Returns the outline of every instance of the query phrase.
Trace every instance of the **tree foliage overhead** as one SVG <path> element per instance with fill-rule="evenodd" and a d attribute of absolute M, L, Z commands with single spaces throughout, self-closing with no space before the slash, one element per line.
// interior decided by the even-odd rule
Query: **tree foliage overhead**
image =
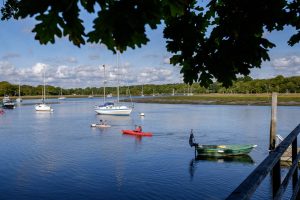
<path fill-rule="evenodd" d="M 165 22 L 164 36 L 167 40 L 166 49 L 173 54 L 170 61 L 174 65 L 180 65 L 185 82 L 190 84 L 197 82 L 204 86 L 208 86 L 215 79 L 227 86 L 231 85 L 233 80 L 237 80 L 237 75 L 249 75 L 251 69 L 260 67 L 262 62 L 270 59 L 267 51 L 276 46 L 263 36 L 265 32 L 280 31 L 287 26 L 295 27 L 295 32 L 287 42 L 292 46 L 300 41 L 300 0 L 286 0 L 209 0 L 205 5 L 203 1 L 187 0 L 65 0 L 43 0 L 39 1 L 33 0 L 6 0 L 1 10 L 3 20 L 12 18 L 19 19 L 30 17 L 35 17 L 37 23 L 32 31 L 35 33 L 35 37 L 41 44 L 54 43 L 56 38 L 66 36 L 75 45 L 79 47 L 87 42 L 104 44 L 113 52 L 119 51 L 123 52 L 129 47 L 134 49 L 146 44 L 149 40 L 146 34 L 146 26 L 156 30 L 158 24 Z M 86 31 L 84 21 L 79 17 L 82 12 L 95 16 L 92 30 Z"/>

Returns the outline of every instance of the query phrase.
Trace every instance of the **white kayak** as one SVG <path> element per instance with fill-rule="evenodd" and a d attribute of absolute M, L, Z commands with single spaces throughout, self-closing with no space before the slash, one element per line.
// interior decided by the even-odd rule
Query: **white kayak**
<path fill-rule="evenodd" d="M 105 124 L 91 124 L 91 127 L 106 128 L 111 127 L 111 125 Z"/>

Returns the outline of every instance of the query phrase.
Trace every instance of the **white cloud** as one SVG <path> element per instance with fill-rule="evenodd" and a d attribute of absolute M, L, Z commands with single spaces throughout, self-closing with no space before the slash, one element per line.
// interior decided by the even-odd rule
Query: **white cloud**
<path fill-rule="evenodd" d="M 143 70 L 139 73 L 139 77 L 143 77 L 142 78 L 137 80 L 138 83 L 142 83 L 143 84 L 147 83 L 151 84 L 159 84 L 171 82 L 179 82 L 180 80 L 181 79 L 177 76 L 178 74 L 172 70 L 167 68 L 148 68 L 144 69 L 141 69 Z"/>
<path fill-rule="evenodd" d="M 32 73 L 36 75 L 38 75 L 42 74 L 45 69 L 47 65 L 43 63 L 36 63 L 32 68 Z"/>
<path fill-rule="evenodd" d="M 14 65 L 7 61 L 0 61 L 0 69 L 1 77 L 0 81 L 3 80 L 16 84 L 20 81 L 23 84 L 33 85 L 34 86 L 43 84 L 43 73 L 45 68 L 46 84 L 50 84 L 54 86 L 69 88 L 82 87 L 102 87 L 104 80 L 104 68 L 100 65 L 86 65 L 70 66 L 66 64 L 62 65 L 48 64 L 40 62 L 28 67 L 18 68 L 14 67 Z M 105 66 L 107 86 L 116 86 L 119 81 L 119 85 L 149 84 L 157 84 L 175 82 L 180 82 L 181 78 L 179 72 L 175 72 L 177 68 L 168 67 L 158 68 L 154 67 L 140 68 L 133 67 L 130 63 L 126 63 L 118 68 L 116 66 L 108 65 Z"/>
<path fill-rule="evenodd" d="M 1 76 L 7 76 L 14 75 L 16 72 L 16 70 L 14 66 L 8 62 L 4 61 L 0 61 L 0 72 Z"/>
<path fill-rule="evenodd" d="M 300 56 L 294 55 L 292 56 L 288 56 L 274 59 L 271 63 L 275 71 L 274 74 L 279 75 L 279 74 L 287 77 L 290 76 L 296 76 L 300 75 Z"/>

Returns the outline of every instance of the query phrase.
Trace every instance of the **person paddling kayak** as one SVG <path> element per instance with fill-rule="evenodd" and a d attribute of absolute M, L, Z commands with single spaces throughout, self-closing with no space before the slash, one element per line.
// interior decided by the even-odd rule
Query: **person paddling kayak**
<path fill-rule="evenodd" d="M 137 132 L 142 132 L 142 127 L 140 126 L 134 125 L 136 126 L 134 131 Z"/>

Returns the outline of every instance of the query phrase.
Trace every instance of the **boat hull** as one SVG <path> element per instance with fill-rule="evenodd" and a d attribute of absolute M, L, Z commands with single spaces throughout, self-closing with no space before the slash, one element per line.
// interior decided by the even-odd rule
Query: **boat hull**
<path fill-rule="evenodd" d="M 17 103 L 21 103 L 23 100 L 21 98 L 17 98 L 16 101 Z"/>
<path fill-rule="evenodd" d="M 142 136 L 151 136 L 154 135 L 150 132 L 140 132 L 132 130 L 122 130 L 122 133 L 125 134 L 131 135 Z"/>
<path fill-rule="evenodd" d="M 53 112 L 53 109 L 49 106 L 45 104 L 40 104 L 35 106 L 35 110 L 41 112 Z"/>
<path fill-rule="evenodd" d="M 249 154 L 254 147 L 256 147 L 256 145 L 250 145 L 252 144 L 248 145 L 199 145 L 196 149 L 198 156 L 214 157 L 218 157 L 235 156 L 245 155 Z"/>
<path fill-rule="evenodd" d="M 108 128 L 112 126 L 105 124 L 104 124 L 91 124 L 91 127 L 102 128 Z"/>
<path fill-rule="evenodd" d="M 130 115 L 130 114 L 132 111 L 132 109 L 125 106 L 115 106 L 113 107 L 99 107 L 95 109 L 95 111 L 97 114 L 106 115 Z"/>
<path fill-rule="evenodd" d="M 5 109 L 14 109 L 15 107 L 15 105 L 13 104 L 8 103 L 10 104 L 6 103 L 4 103 L 2 107 Z"/>
<path fill-rule="evenodd" d="M 6 109 L 14 109 L 15 107 L 15 103 L 11 100 L 10 100 L 9 96 L 4 96 L 3 100 L 2 101 L 2 107 Z"/>

